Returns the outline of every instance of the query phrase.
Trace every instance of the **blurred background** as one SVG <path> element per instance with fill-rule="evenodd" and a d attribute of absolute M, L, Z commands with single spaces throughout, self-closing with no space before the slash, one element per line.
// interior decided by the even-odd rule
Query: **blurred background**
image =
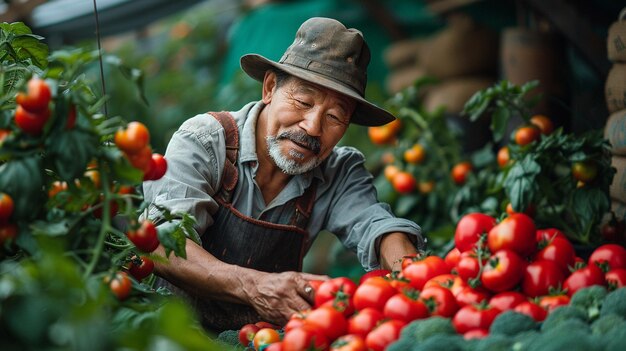
<path fill-rule="evenodd" d="M 120 58 L 126 66 L 136 68 L 144 91 L 138 91 L 119 69 L 103 65 L 104 75 L 96 65 L 89 71 L 106 89 L 108 114 L 141 121 L 149 127 L 155 152 L 163 153 L 172 134 L 185 119 L 206 111 L 237 110 L 246 102 L 260 98 L 260 84 L 243 74 L 239 66 L 239 56 L 254 52 L 278 60 L 303 21 L 314 16 L 332 17 L 363 32 L 372 52 L 366 97 L 382 106 L 395 95 L 412 87 L 418 79 L 431 78 L 433 83 L 419 93 L 421 107 L 426 111 L 437 111 L 445 116 L 447 128 L 461 131 L 454 134 L 462 155 L 481 149 L 490 139 L 488 123 L 470 122 L 461 113 L 465 102 L 476 92 L 504 79 L 520 84 L 536 79 L 541 82 L 536 92 L 543 94 L 534 112 L 549 115 L 556 125 L 573 132 L 604 127 L 609 114 L 604 88 L 612 64 L 607 58 L 607 36 L 609 28 L 619 17 L 624 4 L 614 0 L 320 0 L 313 1 L 223 0 L 0 0 L 0 19 L 4 22 L 24 21 L 36 34 L 43 36 L 51 51 L 84 47 L 98 49 L 98 38 L 104 54 Z M 354 255 L 343 250 L 330 233 L 323 233 L 307 256 L 305 270 L 339 276 L 355 276 L 361 271 Z M 418 210 L 415 204 L 403 209 L 385 182 L 377 181 L 381 199 L 390 202 L 397 213 L 412 219 L 422 226 L 427 237 L 433 232 L 449 239 L 454 218 L 438 218 L 436 213 Z M 365 137 L 367 128 L 353 125 L 341 143 L 359 147 L 367 157 L 367 165 L 377 177 L 381 172 L 385 149 Z"/>

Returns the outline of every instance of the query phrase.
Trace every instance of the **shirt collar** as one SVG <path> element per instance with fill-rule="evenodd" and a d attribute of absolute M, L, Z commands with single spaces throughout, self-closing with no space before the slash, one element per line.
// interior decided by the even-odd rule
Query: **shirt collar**
<path fill-rule="evenodd" d="M 243 127 L 240 131 L 241 136 L 239 161 L 242 163 L 251 162 L 258 162 L 258 158 L 256 154 L 256 125 L 259 114 L 265 105 L 262 101 L 258 101 L 248 110 Z M 313 177 L 317 178 L 322 181 L 324 181 L 324 177 L 321 168 L 324 165 L 322 164 L 311 171 L 294 177 L 296 178 L 298 183 L 305 188 L 311 184 Z"/>

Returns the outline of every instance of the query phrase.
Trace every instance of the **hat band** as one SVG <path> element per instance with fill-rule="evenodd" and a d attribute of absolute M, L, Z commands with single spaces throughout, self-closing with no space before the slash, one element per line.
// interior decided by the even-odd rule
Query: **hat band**
<path fill-rule="evenodd" d="M 362 87 L 364 87 L 358 73 L 350 74 L 351 70 L 349 66 L 343 67 L 346 69 L 337 69 L 337 67 L 320 62 L 311 60 L 311 59 L 293 54 L 286 54 L 281 58 L 280 63 L 285 64 L 307 70 L 312 72 L 321 74 L 332 80 L 344 85 L 348 85 L 351 89 L 355 91 L 362 97 L 365 95 Z"/>

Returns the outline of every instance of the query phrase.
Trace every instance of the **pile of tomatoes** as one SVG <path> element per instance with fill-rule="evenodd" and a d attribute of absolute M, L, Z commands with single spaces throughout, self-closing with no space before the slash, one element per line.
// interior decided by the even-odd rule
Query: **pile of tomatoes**
<path fill-rule="evenodd" d="M 503 311 L 512 310 L 528 315 L 540 322 L 556 307 L 568 304 L 571 296 L 584 287 L 599 285 L 614 289 L 626 285 L 626 249 L 620 245 L 608 244 L 596 248 L 586 261 L 577 256 L 573 245 L 561 231 L 555 228 L 537 229 L 531 217 L 521 213 L 514 213 L 499 222 L 491 216 L 480 213 L 466 214 L 458 223 L 455 232 L 455 247 L 444 257 L 423 254 L 402 258 L 400 270 L 391 272 L 383 270 L 366 273 L 358 284 L 345 277 L 310 282 L 315 291 L 315 302 L 312 309 L 295 314 L 283 328 L 283 337 L 271 326 L 246 325 L 240 331 L 240 340 L 243 345 L 253 344 L 256 350 L 277 351 L 312 350 L 352 351 L 383 350 L 399 338 L 401 330 L 412 321 L 437 316 L 451 319 L 457 332 L 467 338 L 486 337 L 493 320 Z"/>

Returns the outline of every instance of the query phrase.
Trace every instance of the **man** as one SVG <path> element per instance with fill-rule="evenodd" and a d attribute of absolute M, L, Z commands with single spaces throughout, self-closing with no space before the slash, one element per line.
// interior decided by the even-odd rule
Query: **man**
<path fill-rule="evenodd" d="M 308 281 L 328 277 L 301 273 L 302 258 L 319 232 L 325 229 L 335 234 L 346 247 L 356 252 L 365 269 L 390 268 L 404 255 L 414 253 L 424 244 L 416 223 L 394 217 L 387 205 L 378 203 L 371 176 L 365 168 L 363 155 L 352 147 L 335 147 L 351 123 L 366 125 L 382 125 L 394 119 L 392 115 L 365 100 L 366 71 L 370 58 L 369 49 L 360 32 L 329 18 L 312 18 L 301 25 L 293 42 L 278 63 L 252 53 L 241 58 L 242 69 L 253 78 L 263 82 L 261 101 L 249 103 L 238 112 L 202 114 L 187 120 L 173 136 L 167 148 L 168 172 L 162 180 L 144 183 L 145 200 L 165 206 L 171 210 L 188 212 L 197 218 L 196 230 L 200 234 L 201 246 L 187 238 L 187 260 L 171 256 L 168 264 L 158 264 L 156 270 L 170 288 L 189 297 L 201 313 L 204 326 L 214 331 L 240 328 L 243 324 L 262 320 L 283 324 L 293 313 L 310 307 L 313 295 Z M 151 217 L 157 216 L 157 211 L 151 210 Z"/>

